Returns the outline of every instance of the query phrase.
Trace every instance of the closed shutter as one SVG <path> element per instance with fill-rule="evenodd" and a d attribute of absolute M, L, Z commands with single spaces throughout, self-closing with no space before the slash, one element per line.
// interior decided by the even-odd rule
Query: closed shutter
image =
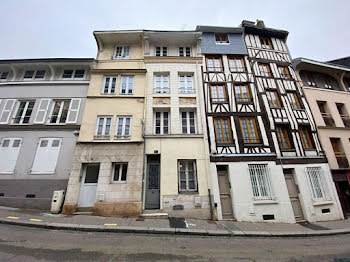
<path fill-rule="evenodd" d="M 76 123 L 79 115 L 79 111 L 81 102 L 81 99 L 72 99 L 70 104 L 68 113 L 66 123 Z"/>
<path fill-rule="evenodd" d="M 8 123 L 13 109 L 16 101 L 15 99 L 7 99 L 6 101 L 5 99 L 5 104 L 3 110 L 1 114 L 0 120 L 0 124 L 6 124 Z"/>
<path fill-rule="evenodd" d="M 13 174 L 15 169 L 16 164 L 20 149 L 22 143 L 22 139 L 20 138 L 5 138 L 1 141 L 0 148 L 0 173 L 7 174 Z"/>
<path fill-rule="evenodd" d="M 39 124 L 44 124 L 45 122 L 47 113 L 50 105 L 51 99 L 47 99 L 43 98 L 45 99 L 41 99 L 37 112 L 34 122 L 34 123 Z"/>
<path fill-rule="evenodd" d="M 62 139 L 60 138 L 43 138 L 39 140 L 39 141 L 33 164 L 31 171 L 32 174 L 51 174 L 55 173 L 56 166 L 59 154 Z"/>

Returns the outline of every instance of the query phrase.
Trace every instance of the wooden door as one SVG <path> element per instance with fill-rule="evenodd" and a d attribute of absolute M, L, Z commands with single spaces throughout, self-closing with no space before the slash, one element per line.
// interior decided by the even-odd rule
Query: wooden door
<path fill-rule="evenodd" d="M 146 199 L 145 208 L 148 209 L 159 209 L 160 207 L 160 163 L 148 163 L 147 166 L 147 170 L 146 191 Z"/>
<path fill-rule="evenodd" d="M 285 174 L 285 179 L 289 195 L 293 210 L 296 221 L 297 222 L 304 220 L 304 218 L 300 202 L 298 194 L 299 194 L 299 191 L 297 186 L 295 183 L 294 179 L 293 174 Z"/>
<path fill-rule="evenodd" d="M 230 183 L 228 177 L 228 172 L 226 171 L 218 171 L 218 181 L 220 194 L 220 198 L 222 213 L 223 218 L 233 218 L 233 213 L 231 196 L 230 189 L 231 188 Z"/>

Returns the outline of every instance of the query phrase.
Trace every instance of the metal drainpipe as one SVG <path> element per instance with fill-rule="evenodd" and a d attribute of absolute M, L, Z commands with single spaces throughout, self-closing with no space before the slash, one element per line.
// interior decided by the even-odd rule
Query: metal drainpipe
<path fill-rule="evenodd" d="M 146 141 L 146 140 L 144 132 L 144 122 L 145 121 L 141 120 L 142 128 L 142 136 L 144 141 L 143 154 L 143 163 L 142 178 L 142 182 L 141 199 L 142 211 L 144 210 L 143 208 L 144 192 L 145 175 L 145 158 L 146 156 L 145 151 L 146 145 L 145 147 Z"/>

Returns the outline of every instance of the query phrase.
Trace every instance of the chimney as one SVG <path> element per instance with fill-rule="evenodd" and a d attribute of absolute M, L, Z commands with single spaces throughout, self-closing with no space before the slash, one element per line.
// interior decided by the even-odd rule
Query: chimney
<path fill-rule="evenodd" d="M 258 20 L 256 20 L 256 25 L 260 27 L 263 27 L 264 29 L 265 25 L 263 20 L 256 19 Z"/>

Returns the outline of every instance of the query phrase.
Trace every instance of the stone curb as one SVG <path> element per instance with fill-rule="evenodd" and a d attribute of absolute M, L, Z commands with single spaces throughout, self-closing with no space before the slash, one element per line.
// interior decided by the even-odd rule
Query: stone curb
<path fill-rule="evenodd" d="M 350 228 L 344 229 L 325 230 L 313 231 L 278 231 L 274 232 L 266 231 L 235 231 L 217 230 L 195 229 L 173 228 L 143 227 L 121 226 L 87 225 L 89 224 L 76 224 L 56 223 L 16 220 L 0 218 L 0 224 L 4 224 L 22 226 L 40 228 L 59 230 L 69 230 L 89 232 L 104 232 L 127 233 L 159 234 L 178 235 L 212 236 L 243 237 L 305 237 L 326 236 L 335 235 L 350 234 Z"/>

